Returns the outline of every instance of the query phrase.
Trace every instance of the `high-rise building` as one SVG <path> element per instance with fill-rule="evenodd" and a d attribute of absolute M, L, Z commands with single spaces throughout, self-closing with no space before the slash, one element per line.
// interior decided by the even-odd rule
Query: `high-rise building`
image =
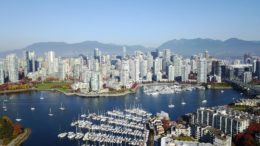
<path fill-rule="evenodd" d="M 153 74 L 155 75 L 159 73 L 160 71 L 160 65 L 159 58 L 157 58 L 154 60 L 153 67 Z"/>
<path fill-rule="evenodd" d="M 200 83 L 207 83 L 207 60 L 204 58 L 200 58 L 198 62 L 197 68 L 198 66 L 197 71 L 198 69 L 197 78 L 197 82 Z"/>
<path fill-rule="evenodd" d="M 124 59 L 126 56 L 126 47 L 123 47 L 122 50 L 123 51 L 122 58 Z"/>
<path fill-rule="evenodd" d="M 0 84 L 4 84 L 4 66 L 2 61 L 0 61 Z"/>
<path fill-rule="evenodd" d="M 174 81 L 175 79 L 175 74 L 174 76 L 175 71 L 174 70 L 174 66 L 173 65 L 169 65 L 168 68 L 168 74 L 167 72 L 168 76 L 168 81 Z"/>
<path fill-rule="evenodd" d="M 65 80 L 66 75 L 65 64 L 62 60 L 60 61 L 59 62 L 59 68 L 58 66 L 59 70 L 58 68 L 59 75 L 60 76 L 58 76 L 60 80 Z"/>
<path fill-rule="evenodd" d="M 54 73 L 55 71 L 55 52 L 54 51 L 50 51 L 46 53 L 46 57 L 45 61 L 47 62 L 47 74 L 50 75 Z"/>
<path fill-rule="evenodd" d="M 255 72 L 258 79 L 259 81 L 260 79 L 260 60 L 257 60 L 256 63 L 256 71 Z"/>
<path fill-rule="evenodd" d="M 100 63 L 101 59 L 101 51 L 97 48 L 95 48 L 94 53 L 94 59 L 97 59 Z"/>
<path fill-rule="evenodd" d="M 6 56 L 7 66 L 7 70 L 10 83 L 11 82 L 17 82 L 19 79 L 19 72 L 18 67 L 19 69 L 18 63 L 18 59 L 16 55 L 15 54 L 11 54 Z"/>
<path fill-rule="evenodd" d="M 243 81 L 244 83 L 248 83 L 252 81 L 252 72 L 247 71 L 243 73 Z"/>
<path fill-rule="evenodd" d="M 36 61 L 36 56 L 34 51 L 26 51 L 25 53 L 26 67 L 26 73 L 34 72 L 38 70 L 39 64 L 37 60 Z"/>
<path fill-rule="evenodd" d="M 129 61 L 127 60 L 122 60 L 121 65 L 121 70 L 120 79 L 122 86 L 124 86 L 128 85 L 129 81 Z"/>
<path fill-rule="evenodd" d="M 147 60 L 142 60 L 140 64 L 140 74 L 142 79 L 144 79 L 147 75 L 148 69 L 148 65 Z"/>

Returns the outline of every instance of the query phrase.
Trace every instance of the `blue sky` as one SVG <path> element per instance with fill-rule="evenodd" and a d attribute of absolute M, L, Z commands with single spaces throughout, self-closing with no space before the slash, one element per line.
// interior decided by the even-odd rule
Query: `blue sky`
<path fill-rule="evenodd" d="M 127 44 L 127 45 L 138 44 L 146 46 L 155 47 L 166 41 L 173 39 L 188 38 L 208 38 L 224 40 L 233 37 L 249 40 L 260 40 L 260 0 L 171 0 L 81 0 L 16 0 L 0 0 L 0 50 L 16 49 L 25 47 L 30 44 L 37 42 L 54 41 L 59 41 L 71 43 L 79 42 L 87 40 L 94 40 L 106 43 Z"/>

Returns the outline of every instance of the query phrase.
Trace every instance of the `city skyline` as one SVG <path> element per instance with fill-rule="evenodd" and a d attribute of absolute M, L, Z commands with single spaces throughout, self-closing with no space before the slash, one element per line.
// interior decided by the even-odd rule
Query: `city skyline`
<path fill-rule="evenodd" d="M 0 51 L 22 48 L 32 43 L 49 41 L 74 43 L 89 40 L 93 40 L 108 43 L 113 43 L 130 45 L 139 44 L 148 47 L 156 47 L 160 44 L 168 40 L 186 38 L 209 38 L 223 40 L 234 37 L 240 38 L 246 40 L 260 40 L 258 27 L 260 22 L 256 15 L 260 11 L 257 9 L 258 1 L 225 1 L 211 2 L 199 1 L 186 3 L 188 1 L 166 1 L 162 2 L 150 1 L 131 1 L 126 2 L 116 1 L 103 2 L 99 1 L 92 2 L 88 1 L 87 2 L 51 1 L 40 2 L 26 1 L 21 2 L 17 1 L 16 3 L 10 2 L 2 2 L 0 12 L 0 17 L 4 23 L 1 25 L 0 30 L 2 33 L 0 45 Z"/>

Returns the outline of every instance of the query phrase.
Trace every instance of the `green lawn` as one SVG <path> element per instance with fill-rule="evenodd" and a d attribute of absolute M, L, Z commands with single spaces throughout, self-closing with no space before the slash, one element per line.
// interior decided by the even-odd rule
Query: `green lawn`
<path fill-rule="evenodd" d="M 247 111 L 245 110 L 249 107 L 246 106 L 234 105 L 229 105 L 228 107 L 233 109 L 236 110 L 243 111 Z"/>
<path fill-rule="evenodd" d="M 42 82 L 44 83 L 39 83 L 35 85 L 35 88 L 42 90 L 55 89 L 61 90 L 61 91 L 65 92 L 69 90 L 70 88 L 71 83 L 63 82 Z"/>
<path fill-rule="evenodd" d="M 195 140 L 191 137 L 187 136 L 180 136 L 174 139 L 177 139 L 175 140 L 184 141 L 193 141 Z"/>

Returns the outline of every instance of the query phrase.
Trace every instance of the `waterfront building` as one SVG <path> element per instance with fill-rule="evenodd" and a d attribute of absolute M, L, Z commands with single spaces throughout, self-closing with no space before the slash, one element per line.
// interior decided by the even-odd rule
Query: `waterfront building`
<path fill-rule="evenodd" d="M 256 71 L 255 72 L 258 80 L 260 80 L 260 61 L 259 58 L 256 62 Z"/>
<path fill-rule="evenodd" d="M 47 74 L 49 75 L 53 75 L 51 74 L 55 73 L 55 60 L 56 62 L 55 57 L 55 52 L 54 51 L 50 51 L 46 53 L 46 57 L 45 61 L 47 62 Z"/>
<path fill-rule="evenodd" d="M 146 60 L 142 60 L 140 64 L 140 73 L 141 79 L 142 79 L 146 78 L 148 70 L 148 61 Z"/>
<path fill-rule="evenodd" d="M 90 83 L 91 87 L 91 91 L 97 92 L 101 89 L 102 85 L 101 77 L 99 72 L 92 72 L 91 77 L 91 82 Z"/>
<path fill-rule="evenodd" d="M 65 80 L 66 77 L 65 64 L 61 59 L 59 62 L 58 76 L 60 80 Z"/>
<path fill-rule="evenodd" d="M 122 86 L 127 86 L 129 83 L 129 61 L 127 60 L 122 60 L 121 71 L 120 79 Z"/>
<path fill-rule="evenodd" d="M 174 66 L 173 65 L 169 65 L 168 68 L 168 74 L 167 72 L 168 76 L 168 81 L 174 81 L 175 79 L 175 77 L 174 72 L 175 74 Z"/>
<path fill-rule="evenodd" d="M 19 72 L 18 59 L 16 55 L 14 54 L 10 54 L 6 56 L 7 69 L 8 77 L 10 82 L 18 82 L 19 78 Z"/>
<path fill-rule="evenodd" d="M 207 60 L 204 58 L 200 58 L 198 62 L 198 66 L 197 71 L 198 69 L 197 78 L 197 82 L 200 83 L 207 83 Z"/>
<path fill-rule="evenodd" d="M 26 51 L 25 53 L 26 67 L 26 73 L 34 72 L 38 70 L 38 63 L 36 59 L 36 56 L 34 51 Z"/>
<path fill-rule="evenodd" d="M 4 84 L 4 66 L 3 61 L 0 61 L 0 85 L 3 84 Z"/>
<path fill-rule="evenodd" d="M 242 132 L 248 127 L 249 123 L 249 118 L 245 117 L 246 116 L 242 113 L 238 113 L 235 111 L 229 110 L 225 108 L 217 108 L 219 107 L 213 108 L 206 108 L 202 107 L 202 108 L 197 109 L 196 118 L 196 123 L 198 124 L 211 126 L 222 131 L 226 134 L 234 135 L 235 134 Z"/>
<path fill-rule="evenodd" d="M 252 72 L 247 71 L 243 73 L 243 81 L 244 83 L 248 83 L 252 81 Z"/>

